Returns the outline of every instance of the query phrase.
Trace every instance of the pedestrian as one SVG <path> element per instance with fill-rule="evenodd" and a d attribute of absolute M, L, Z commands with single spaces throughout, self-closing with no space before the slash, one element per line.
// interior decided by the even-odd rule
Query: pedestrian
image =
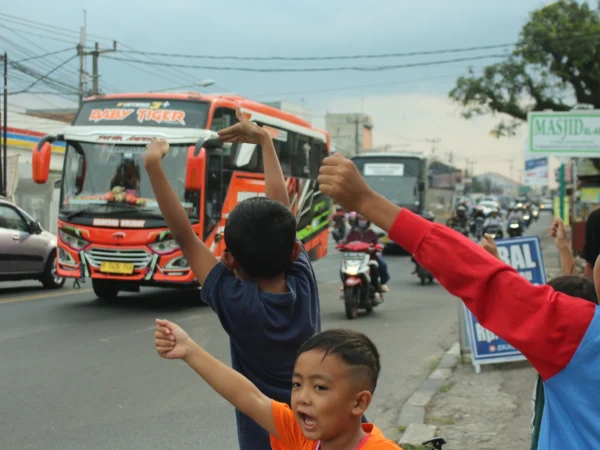
<path fill-rule="evenodd" d="M 290 210 L 290 204 L 284 178 L 270 134 L 264 129 L 250 122 L 238 108 L 236 124 L 218 132 L 221 140 L 227 142 L 261 144 L 267 198 L 256 197 L 240 202 L 229 214 L 224 230 L 224 238 L 227 248 L 219 261 L 195 233 L 181 204 L 171 187 L 161 164 L 161 159 L 167 154 L 169 146 L 165 140 L 153 140 L 145 154 L 145 165 L 161 211 L 174 238 L 183 252 L 202 288 L 201 297 L 216 313 L 230 340 L 232 367 L 253 382 L 263 394 L 279 402 L 289 403 L 291 396 L 291 380 L 297 351 L 304 342 L 320 330 L 320 307 L 316 279 L 308 254 L 296 236 L 298 223 Z M 270 447 L 269 434 L 241 411 L 236 409 L 238 439 L 241 450 L 264 450 Z"/>
<path fill-rule="evenodd" d="M 581 256 L 586 262 L 584 269 L 584 276 L 591 279 L 593 278 L 593 273 L 594 265 L 600 254 L 600 209 L 596 209 L 589 214 L 586 221 L 586 229 L 585 240 L 581 255 Z"/>
<path fill-rule="evenodd" d="M 270 448 L 277 450 L 329 450 L 338 449 L 385 450 L 400 449 L 394 442 L 385 438 L 380 430 L 372 424 L 362 423 L 362 417 L 370 405 L 381 368 L 379 353 L 372 341 L 361 333 L 349 330 L 329 330 L 313 336 L 298 350 L 293 376 L 290 380 L 292 387 L 291 406 L 268 397 L 249 380 L 219 361 L 199 346 L 176 324 L 163 320 L 156 320 L 155 344 L 158 354 L 165 359 L 182 359 L 220 395 L 270 434 Z"/>
<path fill-rule="evenodd" d="M 339 155 L 325 158 L 318 179 L 321 191 L 348 209 L 356 210 L 386 232 L 392 240 L 415 256 L 416 260 L 426 269 L 452 294 L 461 299 L 483 327 L 498 335 L 519 350 L 533 365 L 544 381 L 545 404 L 538 445 L 539 450 L 581 450 L 600 447 L 600 333 L 600 318 L 599 305 L 558 292 L 549 285 L 533 285 L 512 268 L 454 230 L 426 220 L 394 204 L 376 193 L 365 184 L 354 163 Z"/>
<path fill-rule="evenodd" d="M 577 299 L 581 299 L 589 301 L 597 305 L 598 301 L 593 281 L 581 276 L 569 275 L 563 275 L 552 279 L 548 283 L 556 292 L 560 292 Z M 538 450 L 538 446 L 545 404 L 545 398 L 544 383 L 542 377 L 538 374 L 535 382 L 532 399 L 532 413 L 531 418 L 532 438 L 530 450 Z M 496 258 L 499 258 L 498 250 L 493 239 L 487 234 L 480 245 Z M 550 232 L 560 240 L 567 233 L 563 233 L 564 229 L 564 225 L 561 219 L 556 219 Z M 572 255 L 569 250 L 570 257 Z M 557 246 L 561 244 L 560 241 Z"/>

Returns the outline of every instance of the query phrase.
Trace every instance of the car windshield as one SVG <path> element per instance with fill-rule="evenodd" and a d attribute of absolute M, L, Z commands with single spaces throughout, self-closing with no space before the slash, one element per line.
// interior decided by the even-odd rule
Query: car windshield
<path fill-rule="evenodd" d="M 480 202 L 479 206 L 485 207 L 491 209 L 496 208 L 498 207 L 497 203 L 493 202 L 481 201 L 483 202 Z"/>
<path fill-rule="evenodd" d="M 145 146 L 139 146 L 72 142 L 68 142 L 65 159 L 60 212 L 64 214 L 82 213 L 88 211 L 101 215 L 129 208 L 140 214 L 160 215 L 160 212 L 149 179 L 143 167 L 143 157 Z M 195 193 L 185 189 L 185 179 L 187 156 L 187 146 L 180 144 L 170 146 L 169 152 L 163 161 L 163 167 L 174 191 L 190 217 L 198 217 L 198 204 Z"/>

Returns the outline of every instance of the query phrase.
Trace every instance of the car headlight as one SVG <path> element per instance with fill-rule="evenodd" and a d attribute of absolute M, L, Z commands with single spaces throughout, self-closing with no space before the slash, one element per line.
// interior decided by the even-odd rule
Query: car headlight
<path fill-rule="evenodd" d="M 188 270 L 190 269 L 189 264 L 186 258 L 184 257 L 179 257 L 172 260 L 165 266 L 165 270 Z"/>
<path fill-rule="evenodd" d="M 154 243 L 148 246 L 152 251 L 160 255 L 168 254 L 176 251 L 180 249 L 179 245 L 172 239 Z"/>
<path fill-rule="evenodd" d="M 62 230 L 59 230 L 59 235 L 61 240 L 66 244 L 72 248 L 78 251 L 83 249 L 89 245 L 89 242 L 79 237 L 77 237 Z"/>

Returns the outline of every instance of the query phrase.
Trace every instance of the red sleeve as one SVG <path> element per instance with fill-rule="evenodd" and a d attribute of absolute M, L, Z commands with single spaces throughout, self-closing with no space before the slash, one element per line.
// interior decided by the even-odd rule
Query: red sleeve
<path fill-rule="evenodd" d="M 397 217 L 389 233 L 390 238 L 411 253 L 422 266 L 429 270 L 440 283 L 452 294 L 460 298 L 483 326 L 501 337 L 523 353 L 545 380 L 560 372 L 571 360 L 592 320 L 596 306 L 592 303 L 556 292 L 547 285 L 535 286 L 520 275 L 511 267 L 491 255 L 471 240 L 449 228 L 423 219 L 403 208 Z"/>

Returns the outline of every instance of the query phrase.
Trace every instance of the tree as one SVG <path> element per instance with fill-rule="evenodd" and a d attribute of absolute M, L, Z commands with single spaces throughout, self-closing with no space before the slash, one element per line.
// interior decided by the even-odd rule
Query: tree
<path fill-rule="evenodd" d="M 587 3 L 580 4 L 573 0 L 559 0 L 554 3 L 531 13 L 529 22 L 522 28 L 519 41 L 512 52 L 504 61 L 485 67 L 479 77 L 471 67 L 467 75 L 459 78 L 454 89 L 449 94 L 450 98 L 463 106 L 462 116 L 467 119 L 483 115 L 501 113 L 509 117 L 502 119 L 491 132 L 497 137 L 514 135 L 517 129 L 526 119 L 529 111 L 567 111 L 573 109 L 600 108 L 600 0 L 596 9 L 591 9 Z"/>

